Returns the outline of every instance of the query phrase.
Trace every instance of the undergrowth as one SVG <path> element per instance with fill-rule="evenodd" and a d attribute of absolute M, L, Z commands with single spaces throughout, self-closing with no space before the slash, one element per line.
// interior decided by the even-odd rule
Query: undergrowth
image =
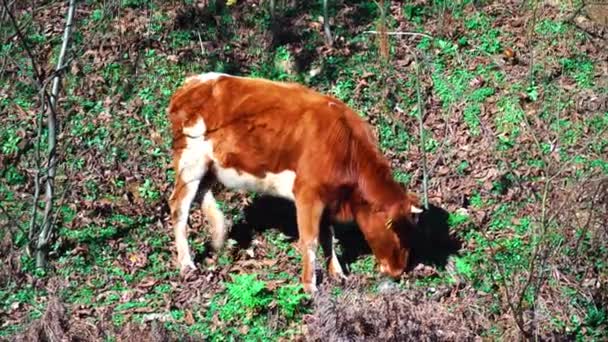
<path fill-rule="evenodd" d="M 445 307 L 457 307 L 459 301 L 475 302 L 486 322 L 475 332 L 490 339 L 512 338 L 515 324 L 503 318 L 514 314 L 508 304 L 521 293 L 523 316 L 536 311 L 541 336 L 555 335 L 578 340 L 603 340 L 607 337 L 606 236 L 596 226 L 598 218 L 589 212 L 606 212 L 597 199 L 585 196 L 562 209 L 563 217 L 542 221 L 542 210 L 554 214 L 570 190 L 581 196 L 592 192 L 585 180 L 608 176 L 608 110 L 589 105 L 607 97 L 604 55 L 590 48 L 590 39 L 572 24 L 560 22 L 553 14 L 539 15 L 533 29 L 534 67 L 504 57 L 507 48 L 524 57 L 528 48 L 521 27 L 510 27 L 503 13 L 473 2 L 422 4 L 393 2 L 389 29 L 397 30 L 401 22 L 412 32 L 431 32 L 433 38 L 390 37 L 392 63 L 380 62 L 376 36 L 360 33 L 375 27 L 379 12 L 371 1 L 337 2 L 332 10 L 334 32 L 340 39 L 334 50 L 323 47 L 322 30 L 311 28 L 323 11 L 320 2 L 280 8 L 282 35 L 270 43 L 271 20 L 267 8 L 244 1 L 224 7 L 215 2 L 201 10 L 187 1 L 175 4 L 146 0 L 122 0 L 111 6 L 88 1 L 82 4 L 70 71 L 65 76 L 61 109 L 60 165 L 56 183 L 64 197 L 57 202 L 57 239 L 51 250 L 52 268 L 46 272 L 35 271 L 33 258 L 25 252 L 34 170 L 33 150 L 23 147 L 34 135 L 37 90 L 30 80 L 34 72 L 21 46 L 13 38 L 0 48 L 0 58 L 10 71 L 2 70 L 0 92 L 0 148 L 3 164 L 0 186 L 1 220 L 11 224 L 7 236 L 16 259 L 13 278 L 0 272 L 0 322 L 0 338 L 11 338 L 44 315 L 48 295 L 43 282 L 54 277 L 66 280 L 58 294 L 71 313 L 84 312 L 82 318 L 99 324 L 101 312 L 110 312 L 112 326 L 121 328 L 134 321 L 143 324 L 157 317 L 168 330 L 217 341 L 292 339 L 302 333 L 302 317 L 315 313 L 299 284 L 300 254 L 274 226 L 254 234 L 245 252 L 234 239 L 212 263 L 201 262 L 202 275 L 192 283 L 180 280 L 172 255 L 172 236 L 165 205 L 174 177 L 170 164 L 170 133 L 165 111 L 170 96 L 186 75 L 212 71 L 304 83 L 344 101 L 374 125 L 382 151 L 391 158 L 396 179 L 414 190 L 421 188 L 421 154 L 415 74 L 406 45 L 419 53 L 425 99 L 424 150 L 429 162 L 431 200 L 448 209 L 446 226 L 464 246 L 425 277 L 415 270 L 398 282 L 401 291 L 419 293 L 428 301 L 443 288 L 456 293 Z M 50 48 L 49 64 L 56 56 L 59 35 L 41 30 L 37 23 L 47 15 L 20 10 L 18 18 L 33 49 Z M 353 275 L 365 275 L 368 293 L 381 291 L 374 260 L 369 254 L 356 256 L 347 267 Z M 190 243 L 196 255 L 208 255 L 206 226 L 194 208 Z M 245 220 L 241 196 L 226 193 L 219 198 L 223 211 L 233 224 Z M 531 264 L 540 269 L 540 286 L 523 289 Z M 551 184 L 549 200 L 541 198 L 544 184 L 566 164 Z M 14 33 L 10 25 L 1 25 L 2 38 Z M 331 289 L 337 299 L 343 288 L 334 284 Z M 340 245 L 341 257 L 350 246 Z M 511 289 L 512 298 L 506 298 L 505 288 Z M 195 290 L 206 285 L 206 293 Z"/>

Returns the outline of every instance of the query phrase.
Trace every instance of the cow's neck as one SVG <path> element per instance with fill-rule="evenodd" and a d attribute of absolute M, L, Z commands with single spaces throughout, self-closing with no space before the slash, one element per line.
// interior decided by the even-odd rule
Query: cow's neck
<path fill-rule="evenodd" d="M 399 184 L 393 179 L 391 170 L 389 164 L 380 156 L 376 154 L 373 157 L 361 162 L 358 172 L 359 179 L 358 184 L 362 199 L 370 205 L 379 209 L 385 209 L 403 199 L 405 195 L 403 190 Z"/>

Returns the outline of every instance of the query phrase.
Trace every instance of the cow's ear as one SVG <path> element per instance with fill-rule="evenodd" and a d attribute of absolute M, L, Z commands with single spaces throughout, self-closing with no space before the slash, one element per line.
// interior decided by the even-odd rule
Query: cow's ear
<path fill-rule="evenodd" d="M 410 205 L 411 205 L 411 210 L 409 210 L 413 213 L 422 213 L 423 209 L 419 196 L 414 193 L 408 191 L 407 195 L 407 199 Z"/>
<path fill-rule="evenodd" d="M 416 194 L 409 192 L 408 191 L 407 196 L 410 207 L 410 211 L 413 223 L 416 225 L 418 225 L 420 221 L 420 218 L 423 214 L 425 210 L 424 209 L 419 198 Z"/>
<path fill-rule="evenodd" d="M 416 226 L 420 225 L 422 214 L 423 216 L 425 211 L 423 207 L 419 207 L 414 205 L 415 204 L 411 204 L 410 208 L 410 212 L 411 222 Z"/>
<path fill-rule="evenodd" d="M 413 214 L 420 214 L 424 212 L 423 208 L 420 208 L 412 204 L 410 208 L 410 212 Z"/>

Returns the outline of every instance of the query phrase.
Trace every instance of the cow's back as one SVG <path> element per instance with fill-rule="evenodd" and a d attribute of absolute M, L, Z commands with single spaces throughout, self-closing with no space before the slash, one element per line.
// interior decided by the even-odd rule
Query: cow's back
<path fill-rule="evenodd" d="M 314 174 L 319 183 L 353 182 L 348 172 L 353 153 L 353 146 L 369 145 L 370 149 L 374 149 L 374 137 L 366 122 L 339 100 L 294 83 L 275 82 L 261 79 L 238 77 L 221 74 L 205 74 L 188 79 L 172 98 L 169 113 L 174 129 L 174 137 L 179 137 L 179 130 L 196 124 L 201 119 L 205 126 L 205 139 L 212 142 L 215 160 L 223 167 L 240 170 L 262 178 L 267 172 L 278 173 L 286 170 Z M 179 143 L 173 143 L 179 148 Z"/>

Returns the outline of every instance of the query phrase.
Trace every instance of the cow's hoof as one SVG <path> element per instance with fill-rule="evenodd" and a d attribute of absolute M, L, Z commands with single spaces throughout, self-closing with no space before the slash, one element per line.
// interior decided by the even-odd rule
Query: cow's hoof
<path fill-rule="evenodd" d="M 332 270 L 330 270 L 329 273 L 330 275 L 333 280 L 339 282 L 340 284 L 344 284 L 347 280 L 347 278 L 343 272 L 332 272 Z"/>
<path fill-rule="evenodd" d="M 187 260 L 189 261 L 182 262 L 180 265 L 180 275 L 183 277 L 185 277 L 191 273 L 196 270 L 196 267 L 192 261 L 193 260 Z"/>
<path fill-rule="evenodd" d="M 315 284 L 311 282 L 312 283 L 304 283 L 303 286 L 305 292 L 311 295 L 315 294 L 318 290 Z"/>

